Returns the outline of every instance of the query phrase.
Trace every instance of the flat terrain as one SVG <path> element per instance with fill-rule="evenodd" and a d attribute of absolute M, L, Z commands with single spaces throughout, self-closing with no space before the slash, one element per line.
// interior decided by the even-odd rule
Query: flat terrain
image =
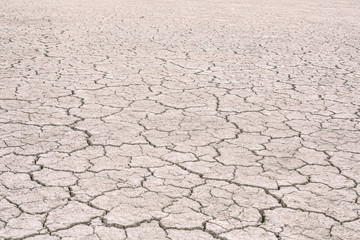
<path fill-rule="evenodd" d="M 194 0 L 190 1 L 162 0 L 58 0 L 0 1 L 0 239 L 53 240 L 215 240 L 360 240 L 360 0 Z"/>

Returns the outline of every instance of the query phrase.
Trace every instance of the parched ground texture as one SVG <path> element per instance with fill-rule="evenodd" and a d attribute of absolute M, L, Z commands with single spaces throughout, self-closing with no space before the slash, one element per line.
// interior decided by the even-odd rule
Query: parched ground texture
<path fill-rule="evenodd" d="M 10 1 L 0 0 L 0 239 L 53 240 L 65 239 L 104 240 L 214 240 L 355 240 L 360 238 L 360 0 L 334 0 L 200 0 L 194 1 L 158 0 L 58 0 Z"/>

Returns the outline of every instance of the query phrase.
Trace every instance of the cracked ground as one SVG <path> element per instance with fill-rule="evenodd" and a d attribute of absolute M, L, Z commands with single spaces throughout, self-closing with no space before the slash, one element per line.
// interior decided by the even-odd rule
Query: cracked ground
<path fill-rule="evenodd" d="M 8 1 L 0 0 L 0 239 L 53 240 L 67 239 L 118 240 L 354 240 L 360 239 L 360 11 L 360 1 L 306 0 L 221 0 L 176 1 L 172 0 L 106 0 L 102 1 L 60 0 Z"/>

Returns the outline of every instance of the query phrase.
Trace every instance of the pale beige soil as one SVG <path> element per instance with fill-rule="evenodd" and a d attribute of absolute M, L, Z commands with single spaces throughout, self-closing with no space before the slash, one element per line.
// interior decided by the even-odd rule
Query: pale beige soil
<path fill-rule="evenodd" d="M 355 240 L 360 239 L 360 69 L 360 1 L 304 0 L 194 0 L 190 1 L 160 0 L 58 0 L 0 1 L 0 239 L 53 240 L 67 239 L 116 240 Z"/>

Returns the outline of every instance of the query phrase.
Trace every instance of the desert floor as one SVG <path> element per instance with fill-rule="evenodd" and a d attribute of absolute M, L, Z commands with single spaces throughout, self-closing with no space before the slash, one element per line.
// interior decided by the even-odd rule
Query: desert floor
<path fill-rule="evenodd" d="M 53 240 L 65 239 L 102 240 L 332 240 L 358 240 L 360 236 L 360 0 L 190 0 L 56 0 L 13 1 L 0 0 L 0 239 Z"/>

